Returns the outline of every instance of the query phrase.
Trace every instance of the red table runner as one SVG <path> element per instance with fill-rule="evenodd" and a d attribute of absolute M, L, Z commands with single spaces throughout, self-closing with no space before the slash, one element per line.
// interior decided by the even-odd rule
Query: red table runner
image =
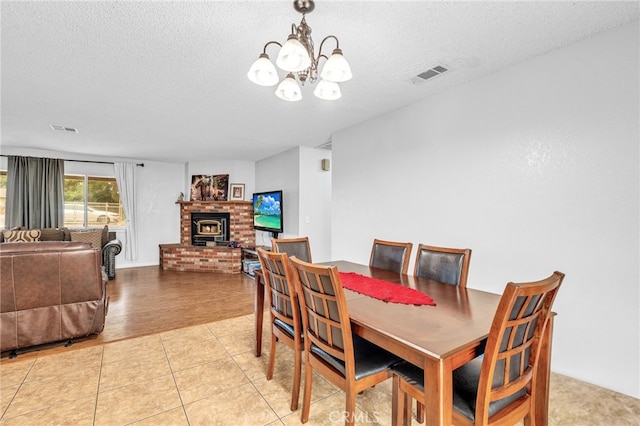
<path fill-rule="evenodd" d="M 350 272 L 339 272 L 340 279 L 344 288 L 387 302 L 417 305 L 426 305 L 435 306 L 436 304 L 429 296 L 415 289 Z"/>

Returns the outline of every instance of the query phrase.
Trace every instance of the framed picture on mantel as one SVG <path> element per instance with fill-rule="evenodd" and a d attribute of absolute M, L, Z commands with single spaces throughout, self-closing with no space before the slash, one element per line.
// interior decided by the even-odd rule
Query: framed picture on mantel
<path fill-rule="evenodd" d="M 245 184 L 232 183 L 230 186 L 230 201 L 244 201 Z"/>
<path fill-rule="evenodd" d="M 228 175 L 193 175 L 191 183 L 191 201 L 227 201 L 228 189 Z"/>

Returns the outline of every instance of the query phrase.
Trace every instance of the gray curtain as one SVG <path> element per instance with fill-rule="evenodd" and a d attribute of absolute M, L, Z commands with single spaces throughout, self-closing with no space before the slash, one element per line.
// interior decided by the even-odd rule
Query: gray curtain
<path fill-rule="evenodd" d="M 64 160 L 58 159 L 9 156 L 7 174 L 7 191 L 5 221 L 5 228 L 10 229 L 15 227 L 40 228 L 61 227 L 64 223 Z"/>
<path fill-rule="evenodd" d="M 120 196 L 120 200 L 122 204 L 126 218 L 125 231 L 125 259 L 131 261 L 138 260 L 138 255 L 137 233 L 136 224 L 136 215 L 135 192 L 136 187 L 135 183 L 136 165 L 132 163 L 122 163 L 114 162 L 114 170 Z"/>

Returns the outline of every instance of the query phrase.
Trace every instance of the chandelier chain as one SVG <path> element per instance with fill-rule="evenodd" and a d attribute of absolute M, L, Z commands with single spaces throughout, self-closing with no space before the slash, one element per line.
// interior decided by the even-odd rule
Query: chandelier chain
<path fill-rule="evenodd" d="M 298 77 L 302 85 L 308 80 L 312 85 L 317 79 L 317 69 L 319 57 L 315 58 L 315 52 L 313 40 L 311 36 L 312 29 L 306 22 L 305 15 L 304 13 L 300 24 L 296 28 L 294 23 L 291 27 L 295 27 L 298 38 L 307 51 L 311 60 L 311 65 L 305 70 L 298 72 Z"/>

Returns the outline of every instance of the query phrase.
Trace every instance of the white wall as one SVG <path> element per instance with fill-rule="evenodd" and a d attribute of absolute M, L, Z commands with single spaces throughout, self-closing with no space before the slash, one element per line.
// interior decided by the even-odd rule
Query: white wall
<path fill-rule="evenodd" d="M 552 370 L 633 396 L 640 397 L 639 192 L 639 38 L 638 21 L 546 54 L 378 118 L 333 134 L 333 258 L 367 263 L 373 238 L 429 243 L 435 245 L 473 248 L 468 286 L 501 294 L 507 281 L 528 281 L 546 277 L 557 269 L 567 274 L 554 308 L 558 314 L 553 345 Z"/>
<path fill-rule="evenodd" d="M 159 265 L 159 244 L 180 243 L 180 209 L 176 201 L 183 187 L 183 176 L 184 164 L 179 164 L 144 161 L 145 166 L 136 168 L 136 225 L 138 237 L 138 259 L 134 261 L 126 261 L 124 255 L 124 245 L 122 252 L 116 259 L 116 269 L 131 267 L 153 265 Z M 126 244 L 124 229 L 116 234 L 123 244 Z"/>
<path fill-rule="evenodd" d="M 299 228 L 298 217 L 299 219 L 299 194 L 300 182 L 299 178 L 300 156 L 300 149 L 297 147 L 258 161 L 255 165 L 255 191 L 259 192 L 277 190 L 283 190 L 282 203 L 283 217 L 284 221 L 283 226 L 283 232 L 278 236 L 281 238 L 294 237 L 298 236 Z M 271 237 L 268 232 L 256 231 L 256 244 L 262 246 L 271 246 Z"/>
<path fill-rule="evenodd" d="M 190 187 L 192 176 L 202 174 L 209 175 L 229 174 L 229 184 L 236 183 L 245 185 L 245 195 L 244 199 L 251 202 L 251 196 L 254 191 L 255 173 L 255 163 L 251 161 L 221 160 L 213 160 L 211 161 L 191 161 L 186 165 L 184 178 L 185 186 L 184 190 L 185 200 L 189 200 Z"/>
<path fill-rule="evenodd" d="M 299 217 L 299 236 L 308 236 L 312 252 L 312 261 L 317 262 L 324 262 L 332 259 L 331 254 L 331 171 L 323 171 L 321 165 L 322 159 L 331 159 L 332 154 L 329 150 L 304 147 L 300 147 L 300 187 L 299 200 L 300 204 Z"/>
<path fill-rule="evenodd" d="M 308 236 L 314 261 L 318 262 L 331 260 L 331 172 L 321 171 L 321 159 L 326 158 L 331 159 L 331 151 L 305 147 L 297 147 L 256 162 L 256 191 L 283 190 L 284 232 L 279 236 L 282 238 L 304 236 Z M 268 233 L 257 231 L 256 244 L 261 245 L 272 245 Z"/>

